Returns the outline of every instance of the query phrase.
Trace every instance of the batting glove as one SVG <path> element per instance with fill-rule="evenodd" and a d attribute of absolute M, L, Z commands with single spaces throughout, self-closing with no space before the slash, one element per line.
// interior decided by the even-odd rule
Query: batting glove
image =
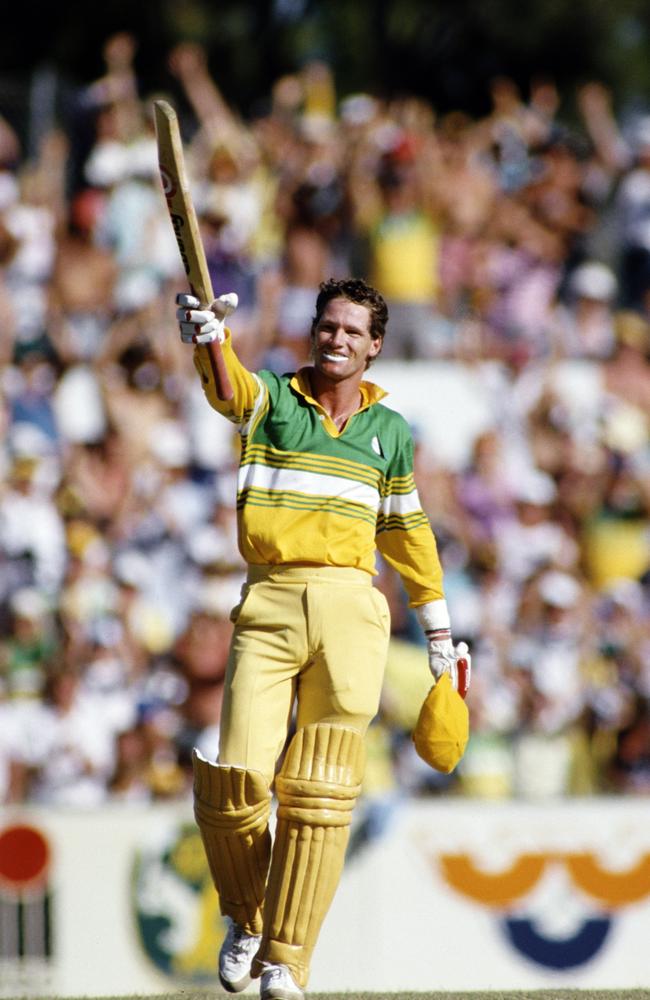
<path fill-rule="evenodd" d="M 176 317 L 179 324 L 180 336 L 183 343 L 200 344 L 206 344 L 216 341 L 223 343 L 225 336 L 225 320 L 237 308 L 238 300 L 236 293 L 228 293 L 218 297 L 211 305 L 210 309 L 202 309 L 200 302 L 195 296 L 187 294 L 179 294 L 176 298 L 176 303 L 179 307 L 176 312 Z"/>
<path fill-rule="evenodd" d="M 416 608 L 416 613 L 426 635 L 429 666 L 432 674 L 437 681 L 446 672 L 449 676 L 453 686 L 464 699 L 469 688 L 471 679 L 471 657 L 466 643 L 459 643 L 456 648 L 453 644 L 446 601 L 441 599 Z"/>

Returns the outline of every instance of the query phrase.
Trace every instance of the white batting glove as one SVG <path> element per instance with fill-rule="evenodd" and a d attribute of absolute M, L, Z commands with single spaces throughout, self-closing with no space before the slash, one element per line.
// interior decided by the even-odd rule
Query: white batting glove
<path fill-rule="evenodd" d="M 452 685 L 464 699 L 469 688 L 471 679 L 471 657 L 466 643 L 459 643 L 458 648 L 453 645 L 446 601 L 441 599 L 416 608 L 416 614 L 425 632 L 430 670 L 435 679 L 439 680 L 445 672 L 449 675 Z"/>
<path fill-rule="evenodd" d="M 445 673 L 449 674 L 452 685 L 464 699 L 468 691 L 471 680 L 471 656 L 466 643 L 461 642 L 455 648 L 450 635 L 446 638 L 442 638 L 436 633 L 427 633 L 427 644 L 430 670 L 437 681 Z"/>
<path fill-rule="evenodd" d="M 176 298 L 176 303 L 179 307 L 176 312 L 176 317 L 179 324 L 180 336 L 183 343 L 200 344 L 205 344 L 217 341 L 223 343 L 225 336 L 225 320 L 237 308 L 238 300 L 236 293 L 228 293 L 218 297 L 211 305 L 209 309 L 201 308 L 201 304 L 195 296 L 187 294 L 179 294 Z"/>

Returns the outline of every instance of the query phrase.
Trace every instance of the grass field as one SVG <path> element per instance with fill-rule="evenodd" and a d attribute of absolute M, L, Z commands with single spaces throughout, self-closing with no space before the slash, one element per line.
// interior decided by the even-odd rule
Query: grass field
<path fill-rule="evenodd" d="M 505 991 L 439 992 L 402 992 L 308 993 L 307 1000 L 389 1000 L 650 1000 L 650 989 L 626 990 L 558 990 Z M 182 989 L 175 992 L 156 995 L 147 995 L 146 1000 L 215 1000 L 228 995 L 219 991 L 195 991 Z M 87 997 L 83 1000 L 145 1000 L 143 993 L 128 996 L 114 997 Z M 28 1000 L 80 1000 L 80 998 L 46 997 L 32 998 Z M 243 993 L 242 1000 L 253 997 L 255 993 Z"/>

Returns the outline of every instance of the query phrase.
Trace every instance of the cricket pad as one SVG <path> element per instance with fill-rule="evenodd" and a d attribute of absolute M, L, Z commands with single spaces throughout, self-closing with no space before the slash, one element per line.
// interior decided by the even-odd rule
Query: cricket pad
<path fill-rule="evenodd" d="M 421 758 L 433 768 L 444 773 L 451 773 L 462 757 L 469 738 L 469 714 L 465 702 L 454 688 L 448 674 L 444 673 L 429 692 L 421 708 L 417 722 L 412 735 L 416 750 Z"/>
<path fill-rule="evenodd" d="M 253 976 L 261 975 L 264 962 L 286 964 L 300 987 L 307 985 L 312 953 L 341 876 L 349 836 L 352 811 L 360 792 L 365 762 L 364 743 L 359 731 L 337 724 L 316 723 L 305 727 L 297 732 L 291 742 L 275 784 L 278 805 L 275 837 L 264 911 L 264 927 L 261 945 L 253 964 Z"/>
<path fill-rule="evenodd" d="M 268 784 L 261 772 L 238 767 L 215 764 L 208 761 L 195 749 L 193 753 L 194 793 L 194 815 L 201 834 L 212 878 L 219 897 L 221 912 L 243 927 L 250 934 L 261 934 L 263 922 L 262 916 L 265 888 L 271 853 L 271 837 L 268 824 L 271 807 L 271 796 Z"/>

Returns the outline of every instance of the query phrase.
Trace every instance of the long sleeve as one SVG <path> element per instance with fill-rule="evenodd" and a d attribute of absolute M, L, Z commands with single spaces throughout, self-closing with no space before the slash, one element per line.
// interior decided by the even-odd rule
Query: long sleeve
<path fill-rule="evenodd" d="M 226 338 L 221 346 L 229 378 L 234 394 L 232 399 L 225 401 L 218 397 L 208 350 L 205 345 L 198 345 L 195 350 L 193 359 L 207 400 L 214 409 L 236 424 L 243 424 L 247 423 L 261 396 L 266 390 L 262 380 L 243 366 L 234 351 L 230 331 L 226 328 Z"/>
<path fill-rule="evenodd" d="M 422 509 L 413 474 L 413 443 L 409 432 L 402 440 L 392 459 L 385 479 L 377 525 L 377 547 L 382 556 L 399 574 L 409 598 L 410 606 L 415 607 L 444 597 L 443 574 L 435 538 L 426 515 Z"/>

